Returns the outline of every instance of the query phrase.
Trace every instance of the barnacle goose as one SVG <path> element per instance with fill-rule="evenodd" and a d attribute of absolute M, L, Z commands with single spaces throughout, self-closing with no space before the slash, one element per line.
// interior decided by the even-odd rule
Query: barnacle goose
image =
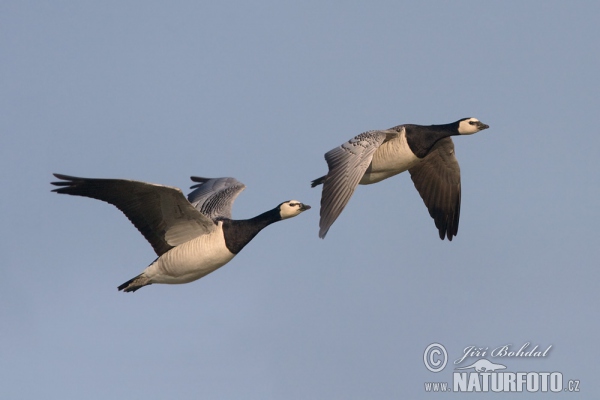
<path fill-rule="evenodd" d="M 158 257 L 142 273 L 119 286 L 118 290 L 133 292 L 144 286 L 155 283 L 174 284 L 188 283 L 209 274 L 230 261 L 264 228 L 272 223 L 299 215 L 311 207 L 295 200 L 285 201 L 273 209 L 248 220 L 231 220 L 231 210 L 234 200 L 246 186 L 233 178 L 210 178 L 191 177 L 197 184 L 192 186 L 193 190 L 186 199 L 180 189 L 161 185 L 131 180 L 113 179 L 93 179 L 54 174 L 60 181 L 51 183 L 59 188 L 52 190 L 57 193 L 89 197 L 107 202 L 119 208 L 152 245 Z"/>
<path fill-rule="evenodd" d="M 450 136 L 473 134 L 490 127 L 475 118 L 465 118 L 449 124 L 424 126 L 411 124 L 401 125 L 385 130 L 376 130 L 365 132 L 326 153 L 325 157 L 329 170 L 326 175 L 312 181 L 311 187 L 323 184 L 321 201 L 319 237 L 324 238 L 330 228 L 345 207 L 358 184 L 372 184 L 408 170 L 415 186 L 434 220 L 442 241 L 446 236 L 450 242 L 457 233 L 459 221 L 461 196 L 460 168 L 455 156 L 454 145 Z"/>

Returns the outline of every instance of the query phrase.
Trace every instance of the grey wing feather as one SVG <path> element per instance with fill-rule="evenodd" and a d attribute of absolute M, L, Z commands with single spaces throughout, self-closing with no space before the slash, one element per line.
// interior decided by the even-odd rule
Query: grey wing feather
<path fill-rule="evenodd" d="M 446 235 L 449 241 L 457 234 L 460 214 L 461 196 L 461 190 L 460 167 L 455 156 L 454 145 L 451 138 L 444 138 L 436 143 L 428 155 L 418 164 L 414 167 L 409 169 L 413 182 L 424 202 L 439 231 L 439 235 L 442 241 Z"/>
<path fill-rule="evenodd" d="M 122 211 L 153 247 L 158 257 L 172 248 L 204 234 L 211 233 L 216 227 L 214 222 L 197 211 L 186 199 L 180 189 L 166 186 L 131 180 L 113 179 L 95 179 L 75 177 L 59 174 L 53 174 L 62 181 L 51 183 L 60 187 L 52 191 L 59 193 L 88 197 L 104 201 L 112 204 Z"/>
<path fill-rule="evenodd" d="M 190 187 L 194 190 L 188 194 L 188 200 L 196 209 L 206 216 L 213 220 L 220 218 L 232 219 L 232 207 L 234 202 L 237 197 L 246 187 L 244 184 L 231 177 L 215 178 L 205 178 L 192 176 L 191 180 L 199 183 Z"/>
<path fill-rule="evenodd" d="M 323 188 L 321 200 L 319 237 L 324 238 L 331 226 L 339 216 L 345 207 L 372 160 L 373 154 L 387 138 L 398 133 L 386 131 L 368 131 L 357 136 L 340 146 L 326 153 L 325 158 L 330 169 L 323 182 Z"/>

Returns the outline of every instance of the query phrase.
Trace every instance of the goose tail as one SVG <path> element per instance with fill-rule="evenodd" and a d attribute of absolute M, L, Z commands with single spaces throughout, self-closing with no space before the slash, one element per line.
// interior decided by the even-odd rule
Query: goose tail
<path fill-rule="evenodd" d="M 313 188 L 321 184 L 322 184 L 326 177 L 327 176 L 323 176 L 321 177 L 316 179 L 311 182 L 311 187 Z"/>
<path fill-rule="evenodd" d="M 142 287 L 152 284 L 146 275 L 143 273 L 139 275 L 118 286 L 118 291 L 129 292 L 134 292 Z"/>

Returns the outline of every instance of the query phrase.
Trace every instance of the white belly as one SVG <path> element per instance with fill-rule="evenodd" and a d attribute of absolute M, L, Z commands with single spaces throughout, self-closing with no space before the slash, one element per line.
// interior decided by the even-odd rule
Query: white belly
<path fill-rule="evenodd" d="M 200 278 L 214 271 L 231 260 L 235 255 L 227 250 L 222 232 L 222 223 L 219 223 L 217 230 L 214 234 L 201 236 L 191 240 L 172 249 L 160 257 L 144 271 L 147 277 L 154 283 L 160 283 L 175 284 L 191 282 Z"/>
<path fill-rule="evenodd" d="M 399 137 L 388 141 L 382 144 L 375 152 L 371 163 L 359 183 L 365 185 L 375 183 L 405 171 L 418 163 L 420 159 L 413 154 L 406 141 L 405 131 L 403 129 Z"/>

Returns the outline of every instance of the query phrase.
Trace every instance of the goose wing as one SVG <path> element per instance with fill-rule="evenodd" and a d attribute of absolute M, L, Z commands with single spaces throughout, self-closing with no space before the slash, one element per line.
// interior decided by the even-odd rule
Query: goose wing
<path fill-rule="evenodd" d="M 461 198 L 461 191 L 460 168 L 455 156 L 454 145 L 451 138 L 444 138 L 436 143 L 428 155 L 424 157 L 422 161 L 409 170 L 413 182 L 424 202 L 439 231 L 439 235 L 442 241 L 446 235 L 449 241 L 457 234 L 459 222 Z"/>
<path fill-rule="evenodd" d="M 192 176 L 190 180 L 200 183 L 190 186 L 194 190 L 188 194 L 188 200 L 196 209 L 206 216 L 213 220 L 220 218 L 232 219 L 232 207 L 234 202 L 237 197 L 246 187 L 244 184 L 231 177 L 215 178 L 207 178 Z"/>
<path fill-rule="evenodd" d="M 324 238 L 331 226 L 342 212 L 371 162 L 374 153 L 382 143 L 398 135 L 398 131 L 379 131 L 375 130 L 365 132 L 351 139 L 340 146 L 333 149 L 324 155 L 330 170 L 323 180 L 323 187 L 321 200 L 319 237 Z"/>
<path fill-rule="evenodd" d="M 89 197 L 107 202 L 115 206 L 122 211 L 152 246 L 159 257 L 172 248 L 204 234 L 211 233 L 215 228 L 214 222 L 196 210 L 186 199 L 180 189 L 166 186 L 131 180 L 113 179 L 95 179 L 75 177 L 54 173 L 55 177 L 62 180 L 51 184 L 60 187 L 52 191 L 58 193 Z"/>

